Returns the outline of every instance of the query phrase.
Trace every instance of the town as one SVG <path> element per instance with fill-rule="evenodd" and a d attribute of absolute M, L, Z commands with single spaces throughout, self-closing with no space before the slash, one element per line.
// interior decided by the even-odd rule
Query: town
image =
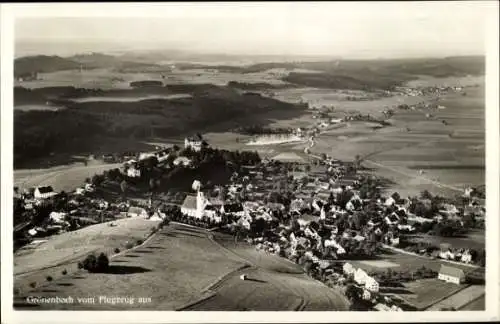
<path fill-rule="evenodd" d="M 399 288 L 422 279 L 434 279 L 452 286 L 484 285 L 485 249 L 432 243 L 442 238 L 459 237 L 473 229 L 484 229 L 484 192 L 476 188 L 469 188 L 455 197 L 441 197 L 424 190 L 418 197 L 402 197 L 396 192 L 389 195 L 383 193 L 383 179 L 370 174 L 363 166 L 362 160 L 347 162 L 338 160 L 325 154 L 318 156 L 308 153 L 283 152 L 270 158 L 261 158 L 257 152 L 223 150 L 212 147 L 200 134 L 184 139 L 184 148 L 176 145 L 121 157 L 123 167 L 95 175 L 72 192 L 56 192 L 49 186 L 41 186 L 27 190 L 14 189 L 14 250 L 22 249 L 39 240 L 68 231 L 74 231 L 90 225 L 106 222 L 113 227 L 113 222 L 122 218 L 141 218 L 161 222 L 161 226 L 180 223 L 230 235 L 239 243 L 253 245 L 261 253 L 274 254 L 300 265 L 309 276 L 331 287 L 340 287 L 350 302 L 353 310 L 400 311 L 429 309 L 397 293 Z M 402 268 L 396 263 L 399 256 L 415 265 Z M 91 269 L 87 259 L 78 267 Z M 432 240 L 420 239 L 421 235 L 436 238 Z M 149 233 L 154 236 L 159 227 Z"/>

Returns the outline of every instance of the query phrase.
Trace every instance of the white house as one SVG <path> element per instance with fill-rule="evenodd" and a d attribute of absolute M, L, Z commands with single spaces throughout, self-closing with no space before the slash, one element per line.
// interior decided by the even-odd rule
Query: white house
<path fill-rule="evenodd" d="M 472 256 L 469 251 L 470 250 L 466 250 L 466 252 L 465 250 L 461 257 L 461 262 L 466 263 L 471 263 L 472 261 Z"/>
<path fill-rule="evenodd" d="M 140 169 L 136 169 L 135 167 L 129 167 L 127 170 L 127 175 L 128 177 L 137 178 L 141 176 L 141 172 Z"/>
<path fill-rule="evenodd" d="M 51 212 L 49 215 L 50 219 L 55 223 L 64 223 L 64 220 L 67 214 L 63 212 Z"/>
<path fill-rule="evenodd" d="M 379 284 L 373 277 L 369 276 L 367 276 L 365 280 L 365 289 L 371 292 L 378 292 L 379 290 Z"/>
<path fill-rule="evenodd" d="M 399 230 L 412 232 L 416 229 L 411 225 L 407 225 L 409 224 L 404 225 L 402 224 L 398 224 L 397 227 Z"/>
<path fill-rule="evenodd" d="M 35 199 L 48 199 L 58 194 L 53 190 L 53 189 L 51 186 L 40 186 L 35 189 L 34 194 Z"/>
<path fill-rule="evenodd" d="M 365 284 L 368 277 L 369 277 L 368 275 L 363 269 L 359 268 L 355 271 L 354 276 L 354 281 L 360 285 L 364 285 Z"/>
<path fill-rule="evenodd" d="M 384 205 L 388 207 L 390 206 L 393 206 L 396 202 L 392 197 L 389 197 L 385 200 Z"/>
<path fill-rule="evenodd" d="M 176 167 L 177 166 L 181 165 L 186 167 L 187 166 L 191 165 L 191 160 L 189 158 L 182 156 L 178 157 L 173 161 L 173 163 Z"/>
<path fill-rule="evenodd" d="M 352 275 L 356 271 L 354 267 L 349 263 L 345 263 L 343 266 L 343 272 L 348 275 Z"/>
<path fill-rule="evenodd" d="M 463 283 L 465 280 L 465 275 L 464 270 L 453 267 L 445 265 L 441 265 L 441 267 L 438 275 L 438 279 L 441 280 L 452 283 L 459 284 Z"/>
<path fill-rule="evenodd" d="M 439 257 L 446 260 L 454 260 L 455 258 L 455 253 L 454 253 L 450 250 L 446 250 L 448 251 L 442 251 L 439 253 Z"/>
<path fill-rule="evenodd" d="M 184 145 L 185 148 L 190 148 L 193 150 L 197 152 L 201 151 L 203 144 L 203 138 L 200 136 L 197 136 L 193 137 L 185 138 Z"/>

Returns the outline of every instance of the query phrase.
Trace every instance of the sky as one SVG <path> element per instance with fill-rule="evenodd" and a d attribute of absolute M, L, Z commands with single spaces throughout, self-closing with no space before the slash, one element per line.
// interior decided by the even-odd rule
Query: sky
<path fill-rule="evenodd" d="M 343 3 L 335 2 L 267 3 L 183 3 L 171 4 L 106 4 L 25 6 L 16 11 L 15 27 L 16 55 L 27 53 L 61 55 L 84 51 L 104 51 L 123 49 L 174 49 L 210 53 L 265 55 L 310 55 L 361 58 L 379 58 L 466 55 L 484 55 L 485 37 L 485 23 L 488 12 L 495 9 L 496 2 L 466 2 L 409 2 Z"/>

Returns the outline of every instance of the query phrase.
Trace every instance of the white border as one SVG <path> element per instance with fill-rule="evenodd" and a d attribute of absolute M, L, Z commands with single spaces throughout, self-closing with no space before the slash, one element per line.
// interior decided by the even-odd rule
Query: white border
<path fill-rule="evenodd" d="M 76 17 L 95 16 L 106 17 L 151 17 L 151 11 L 156 12 L 155 16 L 160 16 L 158 8 L 168 6 L 168 10 L 161 10 L 161 16 L 183 16 L 185 7 L 194 5 L 204 8 L 203 13 L 208 15 L 214 12 L 219 14 L 228 7 L 239 7 L 238 12 L 244 14 L 248 6 L 262 6 L 262 3 L 229 3 L 193 4 L 181 3 L 172 4 L 152 3 L 48 4 L 31 3 L 27 4 L 2 4 L 0 8 L 1 18 L 1 176 L 1 194 L 2 282 L 2 323 L 83 323 L 98 322 L 115 323 L 200 322 L 209 323 L 232 322 L 355 322 L 369 321 L 373 322 L 414 321 L 477 321 L 500 320 L 499 307 L 500 303 L 499 288 L 499 243 L 498 230 L 500 230 L 498 201 L 500 196 L 499 185 L 499 130 L 498 63 L 499 55 L 498 48 L 499 30 L 498 3 L 494 1 L 476 1 L 475 4 L 480 3 L 491 7 L 489 19 L 486 25 L 487 41 L 486 112 L 486 140 L 487 232 L 486 237 L 487 261 L 486 312 L 420 312 L 416 313 L 350 312 L 202 312 L 156 312 L 144 311 L 114 312 L 102 311 L 96 312 L 12 311 L 13 262 L 12 251 L 12 196 L 13 170 L 12 159 L 13 137 L 13 95 L 12 91 L 13 77 L 13 23 L 15 17 Z M 300 10 L 301 6 L 307 5 L 328 7 L 331 3 L 316 3 L 266 3 L 262 14 L 272 13 L 270 8 L 279 6 L 288 10 Z M 365 9 L 373 3 L 357 3 Z"/>

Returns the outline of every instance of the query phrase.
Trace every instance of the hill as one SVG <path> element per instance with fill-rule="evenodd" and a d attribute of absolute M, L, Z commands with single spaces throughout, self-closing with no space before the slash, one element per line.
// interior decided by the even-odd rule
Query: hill
<path fill-rule="evenodd" d="M 39 100 L 44 103 L 44 97 L 57 105 L 67 107 L 58 111 L 32 111 L 28 112 L 14 111 L 14 162 L 17 168 L 37 158 L 47 157 L 52 153 L 57 154 L 61 153 L 74 154 L 91 153 L 106 146 L 107 140 L 119 138 L 131 142 L 153 138 L 187 135 L 187 130 L 217 128 L 220 123 L 235 119 L 248 117 L 257 118 L 258 114 L 273 111 L 287 111 L 288 113 L 300 115 L 304 110 L 304 106 L 287 103 L 255 94 L 241 94 L 232 88 L 201 84 L 171 87 L 153 87 L 128 90 L 115 90 L 108 93 L 123 94 L 131 93 L 140 94 L 153 93 L 157 94 L 188 93 L 190 97 L 173 99 L 159 98 L 130 100 L 125 102 L 121 101 L 96 101 L 76 102 L 70 99 L 85 96 L 106 96 L 108 92 L 102 90 L 94 93 L 85 90 L 68 87 L 59 87 L 28 90 L 16 87 L 15 102 Z M 115 151 L 109 146 L 109 151 Z"/>
<path fill-rule="evenodd" d="M 106 68 L 120 69 L 152 67 L 158 67 L 158 65 L 152 63 L 146 62 L 138 62 L 131 60 L 124 59 L 120 57 L 116 56 L 99 53 L 93 53 L 89 54 L 81 54 L 72 56 L 67 59 L 80 63 L 87 69 Z"/>
<path fill-rule="evenodd" d="M 32 73 L 49 72 L 54 72 L 63 70 L 67 70 L 76 69 L 80 68 L 80 64 L 70 59 L 57 56 L 51 56 L 39 55 L 37 56 L 28 56 L 15 59 L 14 64 L 14 76 L 18 77 L 26 75 L 31 75 Z"/>

